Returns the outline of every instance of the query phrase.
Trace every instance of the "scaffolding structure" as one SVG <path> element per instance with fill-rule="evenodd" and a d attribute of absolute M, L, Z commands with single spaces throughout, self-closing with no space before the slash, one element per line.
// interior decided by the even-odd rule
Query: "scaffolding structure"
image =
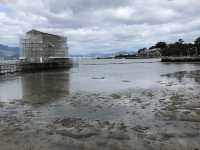
<path fill-rule="evenodd" d="M 20 40 L 21 51 L 20 52 L 20 61 L 19 61 L 12 63 L 1 63 L 0 61 L 0 75 L 8 74 L 18 72 L 23 72 L 37 70 L 55 69 L 62 68 L 68 68 L 72 66 L 73 62 L 68 57 L 68 53 L 67 38 L 65 37 L 60 36 L 41 32 L 36 30 L 32 30 L 28 32 L 27 32 L 25 36 Z"/>
<path fill-rule="evenodd" d="M 58 57 L 59 58 L 63 59 L 68 57 L 68 53 L 67 38 L 65 37 L 60 36 L 51 34 L 45 33 L 35 30 L 30 30 L 32 31 L 27 32 L 24 38 L 21 39 L 21 52 L 20 56 L 21 60 L 31 63 L 39 63 L 52 62 L 55 57 L 58 61 Z"/>

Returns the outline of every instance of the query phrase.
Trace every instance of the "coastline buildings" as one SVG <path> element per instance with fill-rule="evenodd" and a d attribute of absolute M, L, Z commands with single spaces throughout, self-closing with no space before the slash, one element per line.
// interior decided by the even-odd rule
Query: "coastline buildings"
<path fill-rule="evenodd" d="M 138 56 L 141 57 L 148 58 L 152 58 L 161 57 L 161 55 L 160 50 L 161 52 L 160 48 L 156 48 L 150 49 L 143 48 L 143 49 L 138 50 Z"/>

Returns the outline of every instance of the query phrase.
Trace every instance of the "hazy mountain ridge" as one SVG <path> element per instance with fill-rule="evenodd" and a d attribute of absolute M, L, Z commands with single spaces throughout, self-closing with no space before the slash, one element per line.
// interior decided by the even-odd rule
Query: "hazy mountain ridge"
<path fill-rule="evenodd" d="M 19 57 L 19 53 L 20 49 L 19 47 L 11 47 L 6 45 L 0 44 L 0 57 L 4 57 L 5 58 L 10 57 L 8 58 L 12 57 L 16 57 L 14 58 Z"/>
<path fill-rule="evenodd" d="M 115 55 L 122 54 L 129 54 L 134 52 L 126 51 L 120 51 L 116 52 L 112 51 L 105 52 L 105 51 L 103 52 L 96 52 L 85 54 L 69 54 L 70 57 L 91 57 L 95 58 L 98 57 L 114 57 Z M 7 58 L 18 58 L 20 53 L 20 48 L 18 47 L 13 47 L 1 44 L 0 45 L 0 57 Z"/>

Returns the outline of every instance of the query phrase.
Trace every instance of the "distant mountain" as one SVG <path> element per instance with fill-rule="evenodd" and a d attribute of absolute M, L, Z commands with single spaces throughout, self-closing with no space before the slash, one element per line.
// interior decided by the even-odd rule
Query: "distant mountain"
<path fill-rule="evenodd" d="M 136 52 L 124 51 L 115 52 L 113 51 L 103 51 L 101 52 L 96 52 L 85 54 L 69 54 L 70 57 L 85 57 L 100 58 L 113 57 L 117 55 L 124 55 L 133 54 Z M 20 53 L 20 48 L 18 47 L 11 47 L 6 45 L 0 44 L 0 58 L 4 58 L 8 59 L 13 58 L 18 58 Z"/>
<path fill-rule="evenodd" d="M 94 53 L 82 54 L 70 54 L 70 57 L 90 57 L 94 58 L 99 57 L 110 57 L 114 55 L 114 53 L 110 52 L 92 52 Z"/>
<path fill-rule="evenodd" d="M 20 51 L 19 47 L 8 47 L 10 46 L 0 44 L 0 57 L 9 58 L 15 58 L 19 57 L 19 53 Z"/>
<path fill-rule="evenodd" d="M 95 53 L 96 52 L 88 54 L 89 57 L 109 57 L 113 56 L 113 53 L 111 52 L 97 52 Z"/>
<path fill-rule="evenodd" d="M 107 51 L 104 51 L 100 52 L 96 52 L 85 54 L 75 54 L 77 55 L 73 54 L 70 54 L 70 57 L 84 57 L 99 58 L 110 58 L 120 55 L 133 55 L 137 54 L 137 52 L 131 51 L 120 51 L 116 52 L 112 51 L 109 51 L 105 52 Z"/>
<path fill-rule="evenodd" d="M 134 51 L 120 51 L 118 52 L 117 52 L 114 54 L 115 56 L 120 55 L 134 55 L 138 53 Z"/>

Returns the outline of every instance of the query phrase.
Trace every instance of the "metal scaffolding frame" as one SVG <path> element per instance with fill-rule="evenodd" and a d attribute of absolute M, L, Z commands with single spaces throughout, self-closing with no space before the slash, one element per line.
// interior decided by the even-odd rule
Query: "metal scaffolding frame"
<path fill-rule="evenodd" d="M 26 61 L 33 62 L 48 62 L 49 58 L 67 58 L 68 54 L 67 38 L 59 36 L 41 32 L 39 31 L 34 31 L 36 30 L 27 32 L 26 36 L 20 40 L 21 49 L 21 53 L 20 55 L 22 59 L 26 59 Z"/>

